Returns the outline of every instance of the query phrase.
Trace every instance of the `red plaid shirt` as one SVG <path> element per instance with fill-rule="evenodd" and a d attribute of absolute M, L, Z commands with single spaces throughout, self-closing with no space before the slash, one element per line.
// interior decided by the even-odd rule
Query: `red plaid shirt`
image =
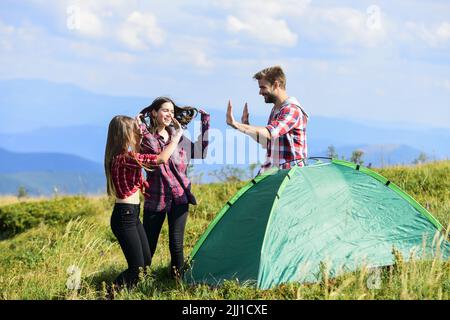
<path fill-rule="evenodd" d="M 281 169 L 290 169 L 295 163 L 302 167 L 304 164 L 303 159 L 307 159 L 307 150 L 306 129 L 308 116 L 299 103 L 296 98 L 290 97 L 282 105 L 279 110 L 275 111 L 275 107 L 273 108 L 269 118 L 267 128 L 271 134 L 271 138 L 267 143 L 267 151 L 266 162 L 261 166 L 260 173 L 264 172 L 271 167 L 277 167 Z"/>
<path fill-rule="evenodd" d="M 156 166 L 157 155 L 151 154 L 144 154 L 129 152 L 114 156 L 111 165 L 111 177 L 115 190 L 117 198 L 124 199 L 132 195 L 139 189 L 143 190 L 147 184 L 143 177 L 141 164 L 148 166 Z"/>
<path fill-rule="evenodd" d="M 205 159 L 208 145 L 208 140 L 204 141 L 203 137 L 209 128 L 210 115 L 201 113 L 202 131 L 201 137 L 197 142 L 193 143 L 185 136 L 182 137 L 176 150 L 172 155 L 167 163 L 159 165 L 152 171 L 146 171 L 147 175 L 147 181 L 149 185 L 144 194 L 145 197 L 144 208 L 153 211 L 169 211 L 173 201 L 176 205 L 183 204 L 197 204 L 194 196 L 191 192 L 191 183 L 187 176 L 187 169 L 190 159 L 196 158 Z M 141 153 L 159 154 L 170 143 L 171 137 L 166 143 L 158 133 L 152 134 L 143 126 L 144 135 L 141 144 Z M 173 134 L 173 128 L 168 127 L 169 137 Z"/>

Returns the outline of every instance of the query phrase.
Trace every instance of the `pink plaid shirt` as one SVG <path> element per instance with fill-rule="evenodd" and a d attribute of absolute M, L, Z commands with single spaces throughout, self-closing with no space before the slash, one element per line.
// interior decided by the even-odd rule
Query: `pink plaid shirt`
<path fill-rule="evenodd" d="M 295 163 L 302 167 L 307 157 L 307 150 L 306 129 L 308 118 L 307 112 L 305 112 L 296 98 L 289 97 L 276 112 L 274 106 L 272 110 L 266 127 L 269 131 L 271 135 L 271 139 L 267 143 L 267 149 L 266 162 L 262 165 L 259 174 L 274 166 L 283 169 L 290 169 Z"/>
<path fill-rule="evenodd" d="M 190 203 L 191 204 L 196 204 L 196 200 L 194 196 L 191 192 L 191 183 L 187 176 L 187 169 L 190 159 L 198 158 L 205 159 L 208 145 L 208 141 L 203 141 L 204 135 L 209 128 L 210 114 L 201 114 L 202 130 L 201 138 L 193 144 L 186 136 L 182 137 L 177 148 L 167 163 L 159 165 L 153 171 L 146 171 L 147 176 L 146 179 L 149 185 L 145 190 L 144 197 L 145 197 L 144 208 L 153 211 L 169 211 L 173 202 L 177 205 Z M 170 143 L 174 128 L 168 127 L 169 137 L 168 141 L 164 142 L 163 137 L 157 133 L 152 134 L 146 130 L 145 125 L 140 127 L 143 129 L 143 139 L 141 143 L 141 153 L 159 154 Z"/>
<path fill-rule="evenodd" d="M 143 154 L 131 152 L 120 154 L 113 157 L 111 165 L 111 176 L 117 198 L 124 199 L 135 193 L 139 188 L 143 191 L 147 184 L 143 177 L 141 164 L 148 166 L 157 166 L 157 155 L 149 154 Z"/>

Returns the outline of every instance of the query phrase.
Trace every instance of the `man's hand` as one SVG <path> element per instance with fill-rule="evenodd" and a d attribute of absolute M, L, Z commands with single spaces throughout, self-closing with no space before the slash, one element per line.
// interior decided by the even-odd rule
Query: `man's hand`
<path fill-rule="evenodd" d="M 243 113 L 241 118 L 241 122 L 244 124 L 249 124 L 249 119 L 248 106 L 246 102 L 244 108 Z"/>
<path fill-rule="evenodd" d="M 226 119 L 226 123 L 232 127 L 236 129 L 236 125 L 235 124 L 236 122 L 233 115 L 231 100 L 229 100 L 228 105 Z"/>
<path fill-rule="evenodd" d="M 235 121 L 232 108 L 231 100 L 229 99 L 227 112 L 226 117 L 226 123 L 235 129 L 245 134 L 250 136 L 254 140 L 262 145 L 266 144 L 268 138 L 270 140 L 270 133 L 266 127 L 252 126 L 252 125 Z M 242 118 L 243 121 L 246 120 L 248 121 L 248 107 L 246 102 Z"/>

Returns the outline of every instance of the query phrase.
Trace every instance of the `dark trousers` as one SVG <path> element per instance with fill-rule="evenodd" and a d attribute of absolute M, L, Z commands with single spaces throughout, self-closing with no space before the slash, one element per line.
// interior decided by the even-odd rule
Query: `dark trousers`
<path fill-rule="evenodd" d="M 183 249 L 184 245 L 184 234 L 188 213 L 189 204 L 179 205 L 172 204 L 171 210 L 168 212 L 164 211 L 156 212 L 144 209 L 144 214 L 143 223 L 146 234 L 149 241 L 152 258 L 155 253 L 160 232 L 166 216 L 168 217 L 169 235 L 169 246 L 171 258 L 171 277 L 180 277 L 182 274 L 184 259 Z"/>
<path fill-rule="evenodd" d="M 128 269 L 124 271 L 118 276 L 114 282 L 117 285 L 133 285 L 137 283 L 139 279 L 139 268 L 143 268 L 145 270 L 146 267 L 151 265 L 151 254 L 149 244 L 142 224 L 139 217 L 140 209 L 140 205 L 116 203 L 113 210 L 111 218 L 111 228 L 119 243 L 125 256 L 128 265 Z"/>

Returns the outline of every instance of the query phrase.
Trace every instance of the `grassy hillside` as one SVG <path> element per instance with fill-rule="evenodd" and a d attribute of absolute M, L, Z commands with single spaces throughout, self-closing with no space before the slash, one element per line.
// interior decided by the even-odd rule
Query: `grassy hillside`
<path fill-rule="evenodd" d="M 108 225 L 113 203 L 105 197 L 90 198 L 78 197 L 33 200 L 24 202 L 10 197 L 0 200 L 0 226 L 3 230 L 0 246 L 0 299 L 107 299 L 105 285 L 109 283 L 127 266 L 120 248 Z M 167 276 L 167 268 L 170 258 L 168 246 L 168 231 L 165 223 L 149 275 L 144 276 L 135 289 L 116 292 L 115 299 L 446 299 L 450 299 L 450 263 L 439 261 L 416 261 L 404 264 L 402 256 L 397 256 L 395 267 L 382 271 L 379 289 L 369 289 L 367 283 L 373 275 L 365 269 L 333 279 L 327 279 L 325 271 L 322 283 L 303 285 L 293 284 L 283 285 L 271 290 L 258 290 L 252 287 L 232 282 L 213 288 L 204 285 L 190 286 L 176 283 Z M 377 170 L 418 200 L 424 206 L 444 225 L 448 227 L 450 220 L 450 161 L 411 167 L 394 167 Z M 185 242 L 185 256 L 189 254 L 193 246 L 222 205 L 245 183 L 234 183 L 193 186 L 199 205 L 192 206 L 187 226 Z M 75 267 L 81 270 L 80 290 L 68 290 L 66 284 L 70 276 L 67 272 Z M 11 212 L 16 213 L 6 221 L 4 217 Z"/>

